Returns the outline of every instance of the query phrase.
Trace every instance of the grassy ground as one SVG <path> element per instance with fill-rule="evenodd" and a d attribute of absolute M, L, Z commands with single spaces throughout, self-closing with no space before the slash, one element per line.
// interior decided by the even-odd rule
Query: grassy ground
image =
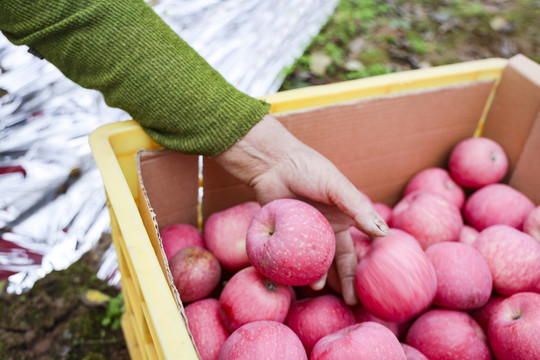
<path fill-rule="evenodd" d="M 443 0 L 342 0 L 330 20 L 303 55 L 291 69 L 283 85 L 282 90 L 378 75 L 393 72 L 493 57 L 508 58 L 516 54 L 521 53 L 540 63 L 540 0 L 493 0 L 489 1 Z"/>
<path fill-rule="evenodd" d="M 510 57 L 520 52 L 540 63 L 540 0 L 499 0 L 483 1 L 451 0 L 442 1 L 414 0 L 342 0 L 327 24 L 306 51 L 288 71 L 282 90 L 378 75 L 386 73 L 492 57 Z M 2 359 L 127 359 L 128 355 L 118 322 L 122 307 L 119 291 L 106 285 L 95 277 L 96 261 L 107 242 L 67 270 L 53 273 L 38 283 L 31 292 L 20 296 L 0 295 L 0 354 Z M 100 305 L 82 299 L 89 290 L 97 290 L 109 300 Z"/>

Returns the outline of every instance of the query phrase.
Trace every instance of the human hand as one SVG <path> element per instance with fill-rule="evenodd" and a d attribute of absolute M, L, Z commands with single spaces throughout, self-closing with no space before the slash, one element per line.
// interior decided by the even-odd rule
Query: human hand
<path fill-rule="evenodd" d="M 358 301 L 354 285 L 354 277 L 356 266 L 358 261 L 351 236 L 348 231 L 350 226 L 355 226 L 372 237 L 383 236 L 388 233 L 388 227 L 361 192 L 326 158 L 294 137 L 277 119 L 270 115 L 267 115 L 240 140 L 230 148 L 216 157 L 218 163 L 242 182 L 254 189 L 257 199 L 263 205 L 278 198 L 296 198 L 310 203 L 322 212 L 331 224 L 336 236 L 336 251 L 334 260 L 344 300 L 348 305 L 355 305 Z M 311 286 L 315 289 L 321 289 L 327 280 L 325 276 Z"/>

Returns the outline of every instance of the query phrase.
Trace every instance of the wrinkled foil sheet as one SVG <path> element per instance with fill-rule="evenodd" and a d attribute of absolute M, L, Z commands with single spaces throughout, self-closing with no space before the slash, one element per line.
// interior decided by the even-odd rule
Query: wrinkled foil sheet
<path fill-rule="evenodd" d="M 97 244 L 102 234 L 110 232 L 110 222 L 102 180 L 92 157 L 87 136 L 96 128 L 106 123 L 130 119 L 124 111 L 108 107 L 99 92 L 82 88 L 64 77 L 54 66 L 29 54 L 25 46 L 14 46 L 0 33 L 0 279 L 8 279 L 6 291 L 10 293 L 21 293 L 31 288 L 35 282 L 51 271 L 65 269 Z M 337 4 L 337 0 L 278 0 L 274 1 L 232 0 L 161 0 L 149 2 L 157 13 L 185 40 L 232 84 L 253 97 L 277 92 L 286 74 L 284 70 L 293 64 L 327 20 Z M 118 271 L 115 251 L 112 246 L 105 252 L 97 276 L 118 287 L 121 275 Z"/>

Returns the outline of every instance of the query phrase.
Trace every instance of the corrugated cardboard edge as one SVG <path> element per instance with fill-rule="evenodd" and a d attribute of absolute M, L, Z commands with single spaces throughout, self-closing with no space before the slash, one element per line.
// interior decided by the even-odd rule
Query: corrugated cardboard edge
<path fill-rule="evenodd" d="M 160 237 L 160 233 L 156 215 L 150 203 L 141 171 L 141 157 L 145 155 L 161 155 L 169 150 L 142 150 L 137 152 L 136 157 L 136 162 L 137 174 L 139 182 L 138 193 L 138 205 L 143 222 L 163 272 L 167 279 L 169 287 L 177 305 L 179 311 L 189 334 L 195 350 L 199 359 L 200 357 L 194 341 L 193 336 L 189 328 L 188 323 L 183 304 L 180 298 L 179 292 L 174 284 L 173 276 L 170 270 L 167 258 L 163 248 L 162 238 Z"/>
<path fill-rule="evenodd" d="M 404 92 L 391 93 L 351 100 L 335 103 L 328 105 L 315 106 L 303 109 L 291 110 L 273 114 L 279 118 L 280 117 L 305 113 L 309 113 L 321 109 L 336 108 L 340 108 L 356 104 L 360 102 L 367 102 L 373 100 L 383 100 L 418 94 L 423 94 L 433 92 L 437 92 L 443 89 L 451 89 L 455 88 L 457 89 L 473 85 L 482 84 L 493 84 L 493 79 L 484 79 L 480 80 L 474 80 L 461 82 L 456 84 L 452 84 L 439 87 L 434 87 L 423 89 L 415 89 Z"/>

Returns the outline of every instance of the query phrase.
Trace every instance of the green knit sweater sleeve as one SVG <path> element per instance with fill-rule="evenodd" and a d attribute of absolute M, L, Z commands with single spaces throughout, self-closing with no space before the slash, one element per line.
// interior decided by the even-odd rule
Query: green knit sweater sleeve
<path fill-rule="evenodd" d="M 57 67 L 69 78 L 84 87 L 98 90 L 103 93 L 106 103 L 111 106 L 121 108 L 130 114 L 158 144 L 170 149 L 186 153 L 214 156 L 229 148 L 269 111 L 269 104 L 253 98 L 237 90 L 209 65 L 185 42 L 142 0 L 0 0 L 0 29 L 11 42 L 18 45 L 28 45 Z"/>

